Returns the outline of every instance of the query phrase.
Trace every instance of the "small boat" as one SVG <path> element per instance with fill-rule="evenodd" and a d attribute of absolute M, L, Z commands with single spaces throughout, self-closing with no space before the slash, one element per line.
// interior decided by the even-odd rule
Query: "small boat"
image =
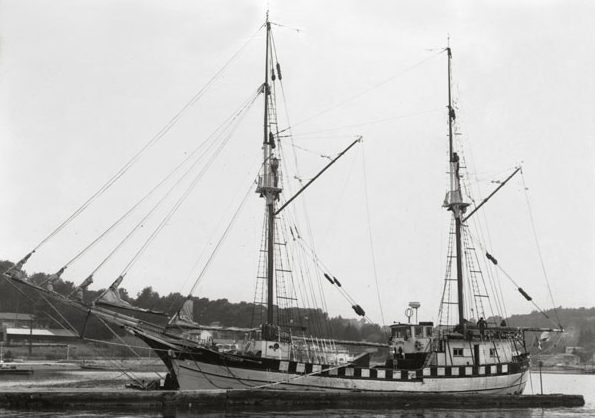
<path fill-rule="evenodd" d="M 0 362 L 0 375 L 30 375 L 34 372 L 32 368 L 23 367 L 19 367 L 15 364 Z"/>

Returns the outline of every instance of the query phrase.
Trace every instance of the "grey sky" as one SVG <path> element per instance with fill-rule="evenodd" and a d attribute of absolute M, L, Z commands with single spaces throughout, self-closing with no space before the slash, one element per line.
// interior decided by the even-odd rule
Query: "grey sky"
<path fill-rule="evenodd" d="M 435 319 L 444 275 L 448 214 L 440 207 L 446 188 L 446 57 L 439 53 L 449 35 L 454 57 L 453 77 L 460 135 L 473 181 L 480 180 L 481 199 L 495 186 L 489 181 L 504 178 L 521 160 L 542 254 L 557 304 L 565 306 L 593 306 L 595 236 L 595 151 L 593 143 L 595 100 L 595 5 L 588 1 L 304 1 L 294 2 L 270 1 L 271 19 L 290 28 L 274 27 L 296 144 L 319 154 L 335 154 L 361 133 L 365 142 L 346 157 L 305 196 L 317 250 L 325 262 L 375 320 L 379 320 L 367 233 L 362 162 L 364 154 L 378 274 L 386 320 L 402 320 L 407 301 L 421 300 L 423 316 Z M 0 257 L 17 261 L 90 195 L 178 111 L 191 96 L 246 42 L 264 21 L 265 1 L 1 1 L 0 6 L 0 172 Z M 263 35 L 261 31 L 209 92 L 135 170 L 31 260 L 27 271 L 54 271 L 119 214 L 255 90 L 262 81 Z M 241 127 L 215 172 L 182 209 L 123 285 L 134 292 L 149 284 L 160 292 L 188 291 L 192 267 L 223 214 L 228 214 L 249 183 L 260 154 L 260 101 Z M 520 176 L 498 195 L 479 216 L 488 218 L 490 233 L 488 246 L 504 267 L 543 307 L 550 307 Z M 197 293 L 203 296 L 252 301 L 262 203 L 255 194 L 225 247 Z M 311 177 L 326 160 L 299 150 L 304 177 Z M 504 280 L 509 312 L 525 312 L 531 309 Z M 65 277 L 80 283 L 94 264 L 90 262 L 73 265 Z M 332 314 L 353 315 L 346 303 L 331 292 L 327 295 Z M 109 285 L 122 265 L 108 266 L 97 278 L 97 287 Z M 316 117 L 320 112 L 364 91 L 368 93 Z"/>

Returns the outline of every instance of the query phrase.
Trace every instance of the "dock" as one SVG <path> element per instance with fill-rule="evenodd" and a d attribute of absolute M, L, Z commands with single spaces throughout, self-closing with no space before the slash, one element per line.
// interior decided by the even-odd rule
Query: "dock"
<path fill-rule="evenodd" d="M 538 395 L 494 395 L 399 393 L 383 392 L 358 392 L 340 391 L 328 392 L 306 391 L 244 390 L 154 391 L 141 391 L 110 389 L 69 389 L 49 390 L 13 390 L 0 392 L 0 408 L 40 410 L 53 409 L 70 410 L 99 408 L 113 410 L 177 410 L 196 411 L 239 410 L 270 410 L 289 409 L 296 410 L 346 408 L 371 409 L 425 409 L 440 408 L 445 409 L 538 408 L 583 407 L 585 403 L 583 395 L 550 394 Z"/>

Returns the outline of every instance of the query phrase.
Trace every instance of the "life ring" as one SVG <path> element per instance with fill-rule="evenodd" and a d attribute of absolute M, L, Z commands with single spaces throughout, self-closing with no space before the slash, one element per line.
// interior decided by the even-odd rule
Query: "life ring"
<path fill-rule="evenodd" d="M 416 341 L 414 345 L 416 350 L 418 351 L 422 349 L 422 343 L 420 341 Z"/>

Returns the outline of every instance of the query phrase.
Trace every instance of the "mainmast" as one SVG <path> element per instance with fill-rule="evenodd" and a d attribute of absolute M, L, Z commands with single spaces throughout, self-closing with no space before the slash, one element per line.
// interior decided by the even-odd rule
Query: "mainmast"
<path fill-rule="evenodd" d="M 451 67 L 452 55 L 450 47 L 446 48 L 448 59 L 448 110 L 449 132 L 449 151 L 450 173 L 450 190 L 447 194 L 444 205 L 448 210 L 452 212 L 455 222 L 456 256 L 458 311 L 458 322 L 463 330 L 465 325 L 464 312 L 463 279 L 463 271 L 462 267 L 463 263 L 462 240 L 461 236 L 462 222 L 462 218 L 468 204 L 463 202 L 460 186 L 459 161 L 459 155 L 454 151 L 453 144 L 453 126 L 456 116 L 452 103 L 451 88 Z"/>
<path fill-rule="evenodd" d="M 260 194 L 265 200 L 267 229 L 266 240 L 266 248 L 267 254 L 266 261 L 267 299 L 267 324 L 274 324 L 275 320 L 273 308 L 274 304 L 274 288 L 275 266 L 274 252 L 275 222 L 275 206 L 282 189 L 280 185 L 279 160 L 275 153 L 275 143 L 274 136 L 270 128 L 270 109 L 271 91 L 269 81 L 269 68 L 271 64 L 270 49 L 271 28 L 267 11 L 266 23 L 265 78 L 263 86 L 264 100 L 263 148 L 263 165 L 262 172 L 256 192 Z"/>

